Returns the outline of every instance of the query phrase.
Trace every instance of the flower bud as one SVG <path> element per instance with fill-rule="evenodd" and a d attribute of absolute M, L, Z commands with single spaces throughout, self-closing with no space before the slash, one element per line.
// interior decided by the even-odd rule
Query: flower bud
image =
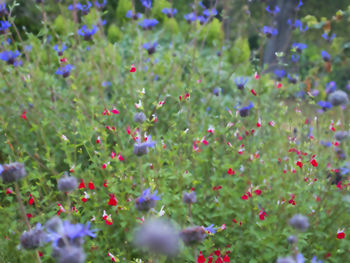
<path fill-rule="evenodd" d="M 147 118 L 146 117 L 144 113 L 143 112 L 139 112 L 139 113 L 134 114 L 134 121 L 138 123 L 142 123 L 146 121 Z"/>
<path fill-rule="evenodd" d="M 20 243 L 23 248 L 27 250 L 32 250 L 37 248 L 41 246 L 41 245 L 44 241 L 46 236 L 43 230 L 39 227 L 40 228 L 34 228 L 29 231 L 24 231 L 20 238 Z"/>
<path fill-rule="evenodd" d="M 341 90 L 337 90 L 333 92 L 329 95 L 329 102 L 334 106 L 346 105 L 349 101 L 347 93 Z"/>
<path fill-rule="evenodd" d="M 335 138 L 336 140 L 341 141 L 345 140 L 349 135 L 350 134 L 346 131 L 337 131 L 334 136 L 335 136 Z"/>
<path fill-rule="evenodd" d="M 200 226 L 196 226 L 194 227 L 190 227 L 185 229 L 181 231 L 180 236 L 186 246 L 191 245 L 202 242 L 206 236 L 206 232 L 204 228 Z"/>
<path fill-rule="evenodd" d="M 17 181 L 22 178 L 26 176 L 26 173 L 25 168 L 23 163 L 19 163 L 15 162 L 15 163 L 6 164 L 1 166 L 0 164 L 0 174 L 4 183 L 9 183 Z"/>
<path fill-rule="evenodd" d="M 78 184 L 77 179 L 75 177 L 64 175 L 58 181 L 58 190 L 64 192 L 70 192 L 77 188 Z"/>
<path fill-rule="evenodd" d="M 296 214 L 290 219 L 289 224 L 294 228 L 301 231 L 305 231 L 309 226 L 308 218 L 307 217 L 300 214 Z"/>
<path fill-rule="evenodd" d="M 184 192 L 183 195 L 183 199 L 182 199 L 184 203 L 189 204 L 196 203 L 197 201 L 196 193 L 193 191 L 189 193 Z"/>

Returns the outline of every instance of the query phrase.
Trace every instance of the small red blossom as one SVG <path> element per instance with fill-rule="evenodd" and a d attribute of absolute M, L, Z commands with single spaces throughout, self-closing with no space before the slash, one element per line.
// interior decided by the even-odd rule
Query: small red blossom
<path fill-rule="evenodd" d="M 200 253 L 197 259 L 197 263 L 205 263 L 206 260 L 201 251 L 200 252 Z"/>
<path fill-rule="evenodd" d="M 124 159 L 120 153 L 118 153 L 118 158 L 120 161 L 124 161 Z"/>
<path fill-rule="evenodd" d="M 309 162 L 311 163 L 313 167 L 317 167 L 318 165 L 317 161 L 314 159 L 313 159 Z"/>
<path fill-rule="evenodd" d="M 119 114 L 119 111 L 115 108 L 113 108 L 112 111 L 113 114 Z"/>
<path fill-rule="evenodd" d="M 107 164 L 104 163 L 102 166 L 102 169 L 106 169 L 107 165 Z"/>
<path fill-rule="evenodd" d="M 26 215 L 28 219 L 32 218 L 34 216 L 30 213 L 27 213 Z"/>
<path fill-rule="evenodd" d="M 88 184 L 88 187 L 90 190 L 94 190 L 95 188 L 95 187 L 92 181 L 91 180 Z"/>
<path fill-rule="evenodd" d="M 130 70 L 131 73 L 135 72 L 136 70 L 135 66 L 132 64 Z"/>
<path fill-rule="evenodd" d="M 61 57 L 60 62 L 65 63 L 69 60 L 66 58 L 62 58 Z"/>
<path fill-rule="evenodd" d="M 301 168 L 302 168 L 303 164 L 301 163 L 303 162 L 297 161 L 296 165 Z"/>
<path fill-rule="evenodd" d="M 234 175 L 235 173 L 235 171 L 231 168 L 229 168 L 227 172 L 229 175 Z"/>
<path fill-rule="evenodd" d="M 260 194 L 261 196 L 261 191 L 262 190 L 258 189 L 254 191 L 255 194 L 259 196 Z"/>
<path fill-rule="evenodd" d="M 254 89 L 251 89 L 251 93 L 255 96 L 257 96 L 257 95 Z"/>
<path fill-rule="evenodd" d="M 110 156 L 112 160 L 116 155 L 116 153 L 114 152 L 112 152 Z"/>
<path fill-rule="evenodd" d="M 278 89 L 283 87 L 282 83 L 278 83 L 277 86 Z"/>
<path fill-rule="evenodd" d="M 6 195 L 12 194 L 14 192 L 9 188 L 7 188 L 6 193 Z"/>
<path fill-rule="evenodd" d="M 229 256 L 226 254 L 223 259 L 223 262 L 227 263 L 225 262 L 230 262 Z"/>
<path fill-rule="evenodd" d="M 79 189 L 84 189 L 86 187 L 84 182 L 82 178 L 79 185 Z"/>
<path fill-rule="evenodd" d="M 244 194 L 243 196 L 242 194 L 242 199 L 244 200 L 248 200 L 248 196 Z"/>
<path fill-rule="evenodd" d="M 26 111 L 23 111 L 20 117 L 25 120 L 27 120 L 26 113 Z"/>
<path fill-rule="evenodd" d="M 117 200 L 113 194 L 110 194 L 110 198 L 108 204 L 108 205 L 115 206 L 117 205 Z"/>
<path fill-rule="evenodd" d="M 345 233 L 342 231 L 340 231 L 338 232 L 336 237 L 338 238 L 336 239 L 344 239 L 345 237 Z"/>
<path fill-rule="evenodd" d="M 29 205 L 33 205 L 34 204 L 34 200 L 31 193 L 30 195 L 29 193 L 30 198 L 28 202 Z"/>

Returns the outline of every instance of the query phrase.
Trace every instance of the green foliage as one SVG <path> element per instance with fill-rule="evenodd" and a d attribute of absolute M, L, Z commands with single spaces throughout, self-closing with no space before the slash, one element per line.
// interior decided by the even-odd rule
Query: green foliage
<path fill-rule="evenodd" d="M 165 31 L 168 33 L 169 33 L 173 35 L 174 34 L 178 34 L 180 30 L 179 27 L 179 26 L 176 20 L 174 19 L 170 19 L 166 18 L 163 23 Z"/>
<path fill-rule="evenodd" d="M 68 19 L 62 15 L 58 15 L 54 21 L 53 26 L 56 32 L 61 35 L 66 35 L 69 33 L 74 31 L 74 24 L 72 20 Z"/>
<path fill-rule="evenodd" d="M 107 36 L 108 36 L 108 40 L 112 42 L 113 43 L 117 42 L 117 41 L 121 40 L 122 36 L 123 36 L 122 32 L 119 28 L 119 27 L 113 24 L 109 26 Z"/>
<path fill-rule="evenodd" d="M 155 0 L 152 4 L 152 11 L 151 9 L 152 17 L 153 17 L 159 21 L 162 22 L 167 18 L 165 14 L 162 13 L 163 8 L 169 8 L 171 7 L 170 3 L 166 0 Z"/>
<path fill-rule="evenodd" d="M 205 24 L 201 29 L 199 36 L 199 40 L 201 41 L 205 41 L 209 45 L 213 45 L 220 46 L 224 39 L 224 33 L 222 30 L 222 24 L 217 18 L 213 18 L 213 20 L 209 23 Z"/>
<path fill-rule="evenodd" d="M 229 51 L 229 61 L 233 64 L 245 64 L 249 62 L 250 56 L 250 51 L 248 39 L 240 37 L 241 38 L 237 38 L 236 40 Z"/>
<path fill-rule="evenodd" d="M 132 4 L 133 3 L 129 0 L 119 0 L 118 3 L 118 5 L 116 11 L 116 19 L 119 25 L 123 25 L 130 19 L 126 18 L 126 14 L 128 11 L 133 9 Z"/>

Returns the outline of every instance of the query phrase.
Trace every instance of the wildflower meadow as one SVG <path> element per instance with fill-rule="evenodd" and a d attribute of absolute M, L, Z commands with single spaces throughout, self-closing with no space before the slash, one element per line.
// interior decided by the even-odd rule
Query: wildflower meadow
<path fill-rule="evenodd" d="M 106 262 L 161 263 L 322 263 L 350 263 L 350 117 L 349 104 L 350 82 L 350 2 L 343 0 L 206 0 L 0 0 L 0 262 L 9 263 L 25 262 L 92 263 Z"/>

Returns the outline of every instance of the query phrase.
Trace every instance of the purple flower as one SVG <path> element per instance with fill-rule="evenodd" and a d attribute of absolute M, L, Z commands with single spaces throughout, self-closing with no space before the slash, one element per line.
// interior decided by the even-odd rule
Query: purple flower
<path fill-rule="evenodd" d="M 242 77 L 238 78 L 235 78 L 235 83 L 237 87 L 239 90 L 243 90 L 244 88 L 244 87 L 248 81 L 248 78 Z"/>
<path fill-rule="evenodd" d="M 59 67 L 57 71 L 56 72 L 57 75 L 61 75 L 65 78 L 66 78 L 70 75 L 70 71 L 74 68 L 72 65 L 68 64 L 63 67 Z"/>
<path fill-rule="evenodd" d="M 136 141 L 138 142 L 135 144 L 134 143 L 133 153 L 138 156 L 140 156 L 144 155 L 148 153 L 148 148 L 152 147 L 152 149 L 155 145 L 155 142 L 151 140 L 151 135 L 149 135 L 146 142 L 142 143 L 141 142 L 140 138 L 139 137 Z"/>
<path fill-rule="evenodd" d="M 305 261 L 304 257 L 300 252 L 298 255 L 297 253 L 296 259 L 296 263 L 304 263 Z"/>
<path fill-rule="evenodd" d="M 247 117 L 249 115 L 250 111 L 250 109 L 254 107 L 254 105 L 251 101 L 250 104 L 247 106 L 243 107 L 240 109 L 237 108 L 239 111 L 241 117 Z"/>
<path fill-rule="evenodd" d="M 95 0 L 94 3 L 95 7 L 99 9 L 101 9 L 105 8 L 106 4 L 107 4 L 107 0 L 104 0 L 103 3 L 101 3 L 100 5 L 99 0 Z"/>
<path fill-rule="evenodd" d="M 139 199 L 139 203 L 142 203 L 148 200 L 155 200 L 157 201 L 161 199 L 159 198 L 161 197 L 157 196 L 157 189 L 152 195 L 150 190 L 148 187 L 146 190 L 145 189 Z"/>
<path fill-rule="evenodd" d="M 155 43 L 147 43 L 143 44 L 143 48 L 147 50 L 148 54 L 151 55 L 155 53 L 156 52 L 157 42 L 153 42 Z"/>
<path fill-rule="evenodd" d="M 323 59 L 325 62 L 329 62 L 331 60 L 331 56 L 325 51 L 323 50 L 321 53 L 321 55 Z"/>
<path fill-rule="evenodd" d="M 205 18 L 206 17 L 207 18 L 216 16 L 218 13 L 216 9 L 214 8 L 210 10 L 208 9 L 203 10 L 203 14 Z"/>
<path fill-rule="evenodd" d="M 273 36 L 278 34 L 278 30 L 275 28 L 267 26 L 264 26 L 261 31 L 262 32 L 267 36 L 265 37 L 271 38 Z"/>
<path fill-rule="evenodd" d="M 98 27 L 94 25 L 93 24 L 92 29 L 89 29 L 85 26 L 87 25 L 83 25 L 81 29 L 78 30 L 78 34 L 84 37 L 84 40 L 88 41 L 91 40 L 93 35 L 98 31 Z"/>
<path fill-rule="evenodd" d="M 297 7 L 296 8 L 297 11 L 299 11 L 301 6 L 303 5 L 302 0 L 299 0 L 299 3 Z"/>
<path fill-rule="evenodd" d="M 345 175 L 349 173 L 350 173 L 350 169 L 345 166 L 343 167 L 341 167 L 339 168 L 341 175 Z"/>
<path fill-rule="evenodd" d="M 197 19 L 196 16 L 197 15 L 193 12 L 192 12 L 188 14 L 183 15 L 185 16 L 184 17 L 187 23 L 189 23 L 189 24 Z"/>
<path fill-rule="evenodd" d="M 322 36 L 326 41 L 330 43 L 336 36 L 333 32 L 332 36 L 330 36 L 326 33 L 325 33 L 323 34 L 322 35 Z"/>
<path fill-rule="evenodd" d="M 331 147 L 332 146 L 332 142 L 327 141 L 329 142 L 323 141 L 321 139 L 320 144 L 326 147 Z"/>
<path fill-rule="evenodd" d="M 200 24 L 201 25 L 207 24 L 206 23 L 210 20 L 204 16 L 198 16 L 197 18 Z"/>
<path fill-rule="evenodd" d="M 323 261 L 321 260 L 317 260 L 317 258 L 318 257 L 314 256 L 311 261 L 311 263 L 323 263 Z"/>
<path fill-rule="evenodd" d="M 330 102 L 326 101 L 319 101 L 317 104 L 325 111 L 328 109 L 332 108 L 333 106 Z"/>
<path fill-rule="evenodd" d="M 152 4 L 151 0 L 141 0 L 142 5 L 147 9 L 151 9 Z"/>
<path fill-rule="evenodd" d="M 214 228 L 214 224 L 211 224 L 211 225 L 205 228 L 204 229 L 210 233 L 215 234 L 217 229 L 218 228 Z"/>
<path fill-rule="evenodd" d="M 328 93 L 332 93 L 332 92 L 336 91 L 337 86 L 336 83 L 337 82 L 331 81 L 326 85 L 326 87 L 325 91 L 328 95 Z"/>
<path fill-rule="evenodd" d="M 3 16 L 5 16 L 7 14 L 7 10 L 6 7 L 5 2 L 1 3 L 0 4 L 0 17 Z"/>
<path fill-rule="evenodd" d="M 161 197 L 157 196 L 157 190 L 152 194 L 149 188 L 148 188 L 142 192 L 141 196 L 135 199 L 135 204 L 136 208 L 140 211 L 148 211 L 156 206 L 156 202 L 161 199 L 159 198 Z"/>
<path fill-rule="evenodd" d="M 303 43 L 293 43 L 292 48 L 297 49 L 295 50 L 299 53 L 303 52 L 301 51 L 307 48 L 307 45 Z"/>
<path fill-rule="evenodd" d="M 145 30 L 150 30 L 154 28 L 159 22 L 155 19 L 148 19 L 146 18 L 142 20 L 142 22 L 137 23 Z"/>
<path fill-rule="evenodd" d="M 288 74 L 288 77 L 289 83 L 294 84 L 296 84 L 298 80 L 298 75 L 297 74 L 293 74 L 293 75 Z"/>
<path fill-rule="evenodd" d="M 275 15 L 280 12 L 280 8 L 277 6 L 276 6 L 272 9 L 274 10 L 270 9 L 269 5 L 268 5 L 265 10 L 269 13 L 274 16 Z"/>
<path fill-rule="evenodd" d="M 300 56 L 298 55 L 294 55 L 294 53 L 291 57 L 292 64 L 293 63 L 297 63 L 299 60 Z"/>
<path fill-rule="evenodd" d="M 295 19 L 294 23 L 291 22 L 291 18 L 290 20 L 289 18 L 288 23 L 291 27 L 293 31 L 294 30 L 298 28 L 301 31 L 299 32 L 303 32 L 307 31 L 308 27 L 306 25 L 304 29 L 303 26 L 303 25 L 301 21 L 297 19 Z"/>
<path fill-rule="evenodd" d="M 284 77 L 286 74 L 285 70 L 281 69 L 276 69 L 274 72 L 275 76 L 276 76 L 278 81 L 281 81 Z"/>
<path fill-rule="evenodd" d="M 87 5 L 83 5 L 79 2 L 77 3 L 75 7 L 76 9 L 81 11 L 82 15 L 87 15 L 89 13 L 90 9 L 92 6 L 91 1 L 90 3 L 89 0 Z M 74 6 L 73 5 L 69 5 L 68 8 L 68 10 L 74 10 Z"/>
<path fill-rule="evenodd" d="M 9 51 L 4 51 L 0 53 L 0 59 L 7 62 L 7 64 L 12 65 L 16 67 L 22 65 L 22 61 L 18 61 L 17 58 L 17 57 L 21 55 L 19 51 L 15 51 L 7 50 Z"/>
<path fill-rule="evenodd" d="M 62 48 L 60 49 L 59 49 L 57 44 L 52 48 L 59 54 L 57 55 L 62 56 L 64 51 L 67 49 L 66 45 L 64 44 L 62 44 Z"/>
<path fill-rule="evenodd" d="M 10 27 L 11 27 L 11 24 L 7 21 L 0 21 L 0 35 L 3 34 L 5 34 L 6 30 Z"/>
<path fill-rule="evenodd" d="M 127 19 L 128 18 L 131 18 L 135 20 L 142 18 L 142 14 L 140 13 L 133 13 L 132 9 L 131 11 L 130 9 L 126 14 Z"/>
<path fill-rule="evenodd" d="M 163 8 L 162 10 L 162 14 L 163 12 L 166 16 L 167 14 L 167 17 L 171 18 L 172 17 L 177 13 L 177 9 L 167 8 Z"/>

